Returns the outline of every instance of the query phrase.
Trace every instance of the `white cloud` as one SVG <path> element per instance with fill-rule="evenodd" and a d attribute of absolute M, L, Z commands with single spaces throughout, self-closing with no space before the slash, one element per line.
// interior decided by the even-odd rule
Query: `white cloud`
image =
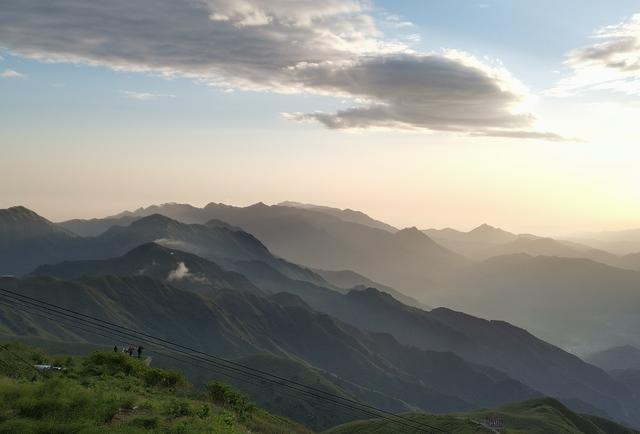
<path fill-rule="evenodd" d="M 398 29 L 414 27 L 415 25 L 410 21 L 401 18 L 400 16 L 393 14 L 384 13 L 382 14 L 385 24 L 390 27 Z"/>
<path fill-rule="evenodd" d="M 167 277 L 167 281 L 172 282 L 184 280 L 187 280 L 199 283 L 207 283 L 207 279 L 203 276 L 198 276 L 191 273 L 188 267 L 183 262 L 179 262 L 175 270 L 173 270 L 169 273 Z"/>
<path fill-rule="evenodd" d="M 334 96 L 351 101 L 353 107 L 334 113 L 289 114 L 289 118 L 318 121 L 331 128 L 376 128 L 445 130 L 489 134 L 494 130 L 530 130 L 535 120 L 524 103 L 530 100 L 527 90 L 502 67 L 489 65 L 461 52 L 418 53 L 401 41 L 385 38 L 377 26 L 368 2 L 355 0 L 113 0 L 106 2 L 87 2 L 83 0 L 59 0 L 44 5 L 38 0 L 5 0 L 0 18 L 0 44 L 18 55 L 50 61 L 104 65 L 119 70 L 150 72 L 170 76 L 179 75 L 212 85 L 233 89 L 247 89 L 294 93 L 302 92 Z M 153 94 L 129 91 L 125 96 L 141 100 L 155 99 Z M 387 22 L 405 23 L 399 18 L 387 15 Z"/>
<path fill-rule="evenodd" d="M 591 45 L 574 50 L 568 53 L 566 64 L 571 68 L 571 75 L 563 79 L 549 93 L 556 96 L 565 96 L 588 90 L 607 90 L 636 95 L 640 95 L 640 14 L 636 14 L 627 21 L 600 29 L 592 36 L 597 42 Z"/>
<path fill-rule="evenodd" d="M 163 98 L 175 98 L 175 95 L 165 94 L 161 94 L 145 92 L 130 91 L 121 91 L 121 93 L 125 98 L 141 101 L 148 101 L 157 100 Z"/>
<path fill-rule="evenodd" d="M 190 273 L 188 267 L 182 262 L 180 262 L 175 270 L 172 270 L 167 277 L 168 282 L 169 281 L 176 281 L 181 280 L 188 276 L 189 276 Z"/>
<path fill-rule="evenodd" d="M 0 78 L 23 78 L 26 76 L 25 75 L 14 70 L 10 69 L 6 69 L 1 72 L 0 73 Z"/>

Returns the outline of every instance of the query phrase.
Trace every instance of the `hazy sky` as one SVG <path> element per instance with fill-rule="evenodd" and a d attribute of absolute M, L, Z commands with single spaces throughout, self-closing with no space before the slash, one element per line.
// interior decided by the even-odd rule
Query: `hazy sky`
<path fill-rule="evenodd" d="M 634 0 L 612 2 L 577 0 L 550 1 L 472 0 L 377 1 L 339 0 L 116 0 L 105 2 L 78 0 L 2 0 L 0 14 L 0 207 L 22 204 L 53 220 L 101 216 L 140 206 L 171 201 L 202 205 L 211 201 L 242 205 L 292 200 L 359 209 L 398 226 L 471 228 L 485 222 L 512 230 L 554 234 L 572 231 L 640 227 L 640 4 Z"/>

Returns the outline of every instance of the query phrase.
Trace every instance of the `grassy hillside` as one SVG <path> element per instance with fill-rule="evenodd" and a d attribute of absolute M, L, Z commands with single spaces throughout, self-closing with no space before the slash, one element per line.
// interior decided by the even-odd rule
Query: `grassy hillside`
<path fill-rule="evenodd" d="M 233 434 L 256 433 L 273 434 L 296 433 L 302 434 L 312 432 L 286 419 L 272 415 L 250 403 L 246 398 L 222 383 L 210 383 L 199 391 L 189 384 L 180 373 L 146 366 L 143 362 L 120 353 L 96 352 L 85 358 L 65 356 L 51 356 L 39 350 L 13 343 L 6 346 L 8 350 L 0 349 L 0 433 L 139 433 L 143 432 L 166 433 L 210 433 Z M 43 362 L 62 366 L 65 370 L 40 373 L 30 367 L 31 364 Z"/>
<path fill-rule="evenodd" d="M 432 415 L 413 413 L 405 416 L 418 423 L 427 424 L 434 427 L 458 434 L 492 433 L 497 432 L 487 427 L 487 417 L 494 417 L 502 421 L 504 428 L 501 432 L 508 434 L 634 434 L 638 432 L 601 418 L 578 414 L 573 412 L 556 400 L 548 398 L 544 398 L 517 403 L 491 410 L 445 415 Z M 375 432 L 377 434 L 393 434 L 397 432 L 397 426 L 389 422 L 378 420 L 371 421 L 357 421 L 330 429 L 324 434 L 349 434 Z"/>

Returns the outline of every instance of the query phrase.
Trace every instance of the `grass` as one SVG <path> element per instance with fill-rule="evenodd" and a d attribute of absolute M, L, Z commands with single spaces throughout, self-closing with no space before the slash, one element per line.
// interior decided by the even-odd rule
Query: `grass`
<path fill-rule="evenodd" d="M 204 391 L 196 389 L 179 372 L 146 366 L 142 361 L 121 353 L 109 352 L 96 352 L 87 357 L 51 356 L 39 350 L 21 344 L 11 343 L 6 346 L 13 354 L 0 350 L 0 433 L 149 433 L 205 433 L 238 434 L 261 433 L 267 434 L 310 433 L 307 429 L 284 418 L 272 415 L 256 407 L 245 397 L 223 383 L 209 383 Z M 28 365 L 43 362 L 64 366 L 64 371 L 38 374 Z"/>

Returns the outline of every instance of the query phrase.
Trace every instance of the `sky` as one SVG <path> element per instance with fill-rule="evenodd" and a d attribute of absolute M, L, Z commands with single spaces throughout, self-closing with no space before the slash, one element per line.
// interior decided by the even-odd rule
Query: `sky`
<path fill-rule="evenodd" d="M 397 0 L 393 1 L 327 0 L 152 0 L 96 2 L 81 0 L 4 0 L 0 9 L 0 208 L 21 204 L 54 221 L 103 216 L 156 203 L 179 202 L 201 206 L 211 201 L 242 205 L 290 200 L 356 209 L 397 226 L 472 228 L 484 222 L 515 231 L 552 235 L 583 231 L 640 228 L 640 4 L 636 1 Z"/>

